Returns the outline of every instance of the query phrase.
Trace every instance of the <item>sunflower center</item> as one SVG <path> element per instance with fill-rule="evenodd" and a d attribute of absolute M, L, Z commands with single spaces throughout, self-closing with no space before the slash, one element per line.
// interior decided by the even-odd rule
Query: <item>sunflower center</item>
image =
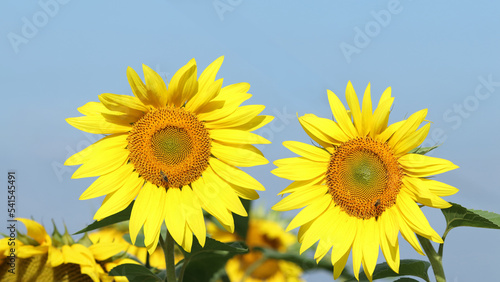
<path fill-rule="evenodd" d="M 331 157 L 326 175 L 327 185 L 335 203 L 340 206 L 342 210 L 352 216 L 364 219 L 380 216 L 385 210 L 395 204 L 402 182 L 402 171 L 389 146 L 385 143 L 378 142 L 370 138 L 357 138 L 344 143 L 338 147 L 335 153 Z"/>
<path fill-rule="evenodd" d="M 148 181 L 159 186 L 177 188 L 187 185 L 198 179 L 208 166 L 210 154 L 211 140 L 208 131 L 202 122 L 193 114 L 181 108 L 162 108 L 150 112 L 143 116 L 139 121 L 135 123 L 128 137 L 128 148 L 130 152 L 129 159 L 141 176 Z"/>

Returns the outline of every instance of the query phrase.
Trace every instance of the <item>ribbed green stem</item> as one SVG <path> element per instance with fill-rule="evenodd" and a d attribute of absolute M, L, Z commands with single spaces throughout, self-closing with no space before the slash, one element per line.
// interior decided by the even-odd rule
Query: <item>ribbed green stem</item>
<path fill-rule="evenodd" d="M 162 247 L 165 256 L 166 266 L 166 273 L 167 271 L 166 281 L 171 282 L 177 282 L 175 271 L 174 247 L 174 241 L 170 233 L 167 230 L 167 237 L 164 241 L 160 233 L 160 243 Z"/>
<path fill-rule="evenodd" d="M 418 235 L 417 236 L 419 241 L 423 248 L 423 249 L 427 256 L 431 265 L 437 282 L 446 282 L 445 274 L 444 271 L 442 263 L 442 257 L 437 253 L 429 240 L 425 238 Z"/>

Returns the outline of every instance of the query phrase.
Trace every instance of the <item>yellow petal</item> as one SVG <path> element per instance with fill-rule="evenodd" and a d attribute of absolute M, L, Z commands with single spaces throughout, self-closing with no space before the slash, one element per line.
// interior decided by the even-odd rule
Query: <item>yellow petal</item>
<path fill-rule="evenodd" d="M 371 277 L 374 271 L 377 261 L 379 250 L 379 244 L 380 240 L 379 233 L 379 224 L 374 217 L 371 218 L 365 221 L 365 228 L 363 231 L 363 268 L 366 274 L 370 274 L 366 276 Z"/>
<path fill-rule="evenodd" d="M 351 82 L 352 81 L 349 81 L 346 88 L 346 97 L 347 103 L 351 111 L 354 123 L 359 135 L 364 136 L 360 134 L 364 132 L 364 128 L 361 111 L 359 101 Z"/>
<path fill-rule="evenodd" d="M 275 161 L 275 165 L 279 164 L 283 164 L 281 166 L 271 171 L 274 174 L 279 177 L 296 181 L 300 181 L 309 180 L 321 176 L 325 174 L 327 170 L 328 163 L 323 163 L 315 162 L 308 160 L 304 158 L 300 161 L 289 162 L 290 165 L 284 165 L 281 160 Z M 294 159 L 299 159 L 298 157 Z"/>
<path fill-rule="evenodd" d="M 150 105 L 152 104 L 149 99 L 146 86 L 142 81 L 138 74 L 131 67 L 127 67 L 127 77 L 133 93 L 135 97 L 136 97 L 145 105 Z"/>
<path fill-rule="evenodd" d="M 146 84 L 147 95 L 151 104 L 157 108 L 164 107 L 167 105 L 168 99 L 167 88 L 165 83 L 161 76 L 149 67 L 143 64 L 143 71 Z"/>
<path fill-rule="evenodd" d="M 32 220 L 23 218 L 16 218 L 16 220 L 21 221 L 26 227 L 27 231 L 27 235 L 32 238 L 40 244 L 46 243 L 46 239 L 47 233 L 44 227 L 40 224 Z"/>
<path fill-rule="evenodd" d="M 380 238 L 380 246 L 383 254 L 387 262 L 391 269 L 397 273 L 399 273 L 400 258 L 398 238 L 397 236 L 398 232 L 398 229 L 394 230 L 392 225 L 390 221 L 385 219 L 387 218 L 386 213 L 383 213 L 378 219 L 380 222 L 379 234 Z M 395 237 L 395 241 L 392 241 L 391 237 Z M 392 236 L 395 232 L 396 236 Z"/>
<path fill-rule="evenodd" d="M 238 108 L 231 114 L 221 119 L 212 121 L 206 122 L 205 126 L 210 129 L 214 128 L 232 128 L 241 126 L 246 124 L 252 121 L 256 117 L 265 109 L 265 105 L 247 105 Z"/>
<path fill-rule="evenodd" d="M 89 133 L 100 134 L 105 134 L 122 133 L 127 132 L 131 130 L 131 125 L 125 125 L 121 124 L 121 125 L 113 123 L 107 120 L 102 116 L 93 115 L 91 116 L 86 116 L 70 118 L 66 118 L 66 121 L 71 125 L 76 128 Z"/>
<path fill-rule="evenodd" d="M 123 250 L 123 244 L 120 244 L 115 242 L 111 242 L 109 243 L 99 243 L 89 246 L 89 250 L 91 251 L 96 260 L 102 261 L 106 260 L 119 253 Z"/>
<path fill-rule="evenodd" d="M 405 138 L 398 143 L 394 148 L 394 154 L 397 158 L 398 157 L 421 145 L 422 143 L 425 139 L 430 129 L 430 124 L 428 123 L 418 130 L 417 131 L 410 134 Z"/>
<path fill-rule="evenodd" d="M 330 194 L 326 194 L 321 197 L 310 204 L 297 214 L 289 224 L 286 229 L 286 233 L 287 232 L 304 224 L 316 218 L 325 211 L 332 202 L 332 198 Z"/>
<path fill-rule="evenodd" d="M 114 134 L 105 137 L 99 140 L 95 143 L 91 145 L 79 152 L 73 155 L 65 161 L 64 165 L 79 165 L 92 158 L 100 155 L 100 153 L 109 149 L 114 148 L 126 148 L 127 144 L 128 144 L 127 139 L 128 134 Z"/>
<path fill-rule="evenodd" d="M 240 200 L 232 188 L 222 179 L 217 175 L 213 171 L 209 166 L 203 174 L 207 185 L 211 185 L 214 191 L 217 196 L 223 203 L 226 208 L 231 211 L 241 216 L 248 216 L 247 213 Z"/>
<path fill-rule="evenodd" d="M 220 223 L 229 227 L 231 233 L 234 231 L 234 221 L 232 215 L 225 206 L 221 199 L 220 199 L 216 193 L 215 185 L 218 184 L 211 183 L 207 183 L 203 177 L 192 183 L 193 190 L 200 200 L 203 209 L 204 209 L 215 217 Z"/>
<path fill-rule="evenodd" d="M 234 129 L 244 130 L 250 132 L 258 129 L 266 125 L 271 122 L 274 118 L 273 116 L 266 115 L 262 115 L 260 116 L 256 116 L 246 123 L 238 126 L 232 127 Z"/>
<path fill-rule="evenodd" d="M 118 189 L 122 187 L 127 180 L 127 177 L 131 174 L 134 169 L 133 164 L 128 164 L 120 167 L 116 170 L 110 173 L 101 176 L 91 184 L 79 198 L 81 200 L 91 199 L 115 192 Z"/>
<path fill-rule="evenodd" d="M 148 215 L 144 224 L 144 237 L 145 235 L 144 243 L 148 249 L 148 253 L 152 254 L 156 248 L 159 238 L 162 223 L 165 221 L 166 223 L 166 211 L 168 204 L 166 200 L 168 196 L 166 192 L 164 187 L 160 187 L 151 190 L 152 195 L 151 205 L 148 211 Z M 178 200 L 174 206 L 179 210 L 179 202 Z M 174 188 L 175 189 L 168 189 L 168 191 L 173 190 L 179 190 Z M 169 227 L 167 224 L 167 228 Z"/>
<path fill-rule="evenodd" d="M 136 172 L 134 172 L 129 174 L 126 178 L 125 184 L 114 192 L 110 193 L 108 198 L 102 205 L 98 210 L 94 216 L 94 219 L 99 220 L 107 217 L 117 213 L 125 209 L 133 200 L 139 192 L 144 182 L 144 179 L 137 177 L 140 175 Z"/>
<path fill-rule="evenodd" d="M 328 187 L 324 185 L 315 185 L 305 189 L 295 192 L 283 199 L 272 207 L 273 210 L 280 211 L 284 211 L 301 208 L 303 207 L 312 201 L 318 200 L 327 193 Z"/>
<path fill-rule="evenodd" d="M 219 142 L 215 140 L 212 143 L 211 153 L 216 157 L 225 162 L 231 165 L 242 167 L 247 167 L 267 164 L 268 161 L 259 150 L 252 145 L 246 144 L 232 144 Z"/>
<path fill-rule="evenodd" d="M 168 230 L 176 242 L 181 246 L 184 239 L 184 234 L 186 226 L 186 220 L 182 211 L 182 193 L 180 189 L 172 188 L 167 190 L 166 199 L 164 206 L 166 211 L 165 216 L 165 222 Z M 182 247 L 185 248 L 185 246 Z"/>
<path fill-rule="evenodd" d="M 214 99 L 201 108 L 198 112 L 198 118 L 203 121 L 208 121 L 220 119 L 226 117 L 231 114 L 235 112 L 238 107 L 245 101 L 249 99 L 253 95 L 245 93 L 238 93 L 233 96 L 227 98 L 223 100 Z M 218 98 L 222 95 L 218 95 L 220 96 L 216 98 Z"/>
<path fill-rule="evenodd" d="M 149 111 L 149 110 L 138 98 L 134 96 L 114 94 L 110 93 L 104 93 L 99 95 L 99 99 L 106 108 L 112 111 L 117 111 L 128 115 L 132 115 L 138 117 L 140 117 Z"/>
<path fill-rule="evenodd" d="M 430 225 L 427 220 L 425 216 L 421 210 L 415 202 L 408 196 L 404 190 L 401 190 L 398 196 L 397 202 L 397 206 L 400 211 L 402 216 L 413 231 L 417 233 L 422 236 L 432 240 L 438 243 L 443 243 L 442 239 Z"/>
<path fill-rule="evenodd" d="M 394 133 L 398 130 L 405 124 L 406 120 L 403 120 L 392 124 L 388 127 L 381 133 L 375 137 L 376 139 L 377 140 L 383 143 L 384 143 L 391 138 Z"/>
<path fill-rule="evenodd" d="M 75 171 L 72 178 L 78 178 L 91 177 L 103 175 L 114 171 L 125 164 L 128 159 L 129 151 L 125 149 L 117 148 L 113 148 L 102 152 L 99 156 L 88 160 Z"/>
<path fill-rule="evenodd" d="M 300 189 L 314 185 L 324 184 L 325 180 L 324 174 L 320 176 L 309 180 L 301 181 L 295 181 L 288 186 L 279 193 L 278 194 L 278 195 L 282 195 L 286 193 L 292 193 L 299 190 Z"/>
<path fill-rule="evenodd" d="M 456 188 L 452 186 L 438 181 L 422 178 L 419 180 L 423 181 L 424 185 L 429 189 L 429 191 L 438 196 L 449 196 L 454 194 L 458 192 L 459 189 Z"/>
<path fill-rule="evenodd" d="M 391 87 L 388 87 L 383 93 L 380 99 L 377 107 L 374 112 L 373 116 L 373 120 L 372 129 L 370 132 L 370 136 L 373 138 L 385 130 L 387 127 L 391 107 L 394 99 L 391 95 Z"/>
<path fill-rule="evenodd" d="M 451 207 L 451 204 L 432 193 L 425 185 L 426 184 L 423 180 L 419 178 L 407 177 L 403 177 L 402 181 L 404 186 L 409 190 L 410 194 L 414 196 L 417 201 L 427 206 L 442 209 Z"/>
<path fill-rule="evenodd" d="M 331 156 L 329 152 L 322 148 L 300 142 L 294 141 L 286 141 L 282 143 L 286 148 L 299 155 L 314 161 L 323 162 L 328 162 Z"/>
<path fill-rule="evenodd" d="M 331 91 L 327 89 L 328 97 L 329 101 L 332 112 L 340 127 L 349 138 L 354 138 L 358 136 L 358 132 L 352 123 L 349 117 L 345 108 L 339 98 Z M 358 105 L 359 108 L 359 102 Z"/>
<path fill-rule="evenodd" d="M 361 131 L 358 129 L 360 136 L 366 136 L 370 131 L 373 125 L 373 113 L 372 109 L 371 90 L 370 83 L 368 83 L 363 97 L 362 108 L 362 118 L 363 128 Z"/>
<path fill-rule="evenodd" d="M 241 187 L 255 190 L 264 191 L 265 189 L 260 182 L 255 179 L 251 176 L 239 169 L 233 166 L 227 164 L 215 158 L 211 158 L 210 165 L 216 174 L 226 181 L 227 181 Z"/>
<path fill-rule="evenodd" d="M 221 56 L 211 63 L 202 73 L 199 78 L 200 91 L 205 91 L 212 86 L 209 86 L 214 83 L 215 78 L 223 62 L 225 56 Z"/>
<path fill-rule="evenodd" d="M 155 185 L 149 182 L 146 182 L 143 187 L 140 191 L 133 206 L 130 219 L 129 228 L 131 240 L 134 245 L 135 241 L 138 234 L 145 222 L 149 212 L 149 209 L 153 203 L 152 193 L 155 189 L 159 189 Z"/>
<path fill-rule="evenodd" d="M 172 77 L 169 83 L 168 89 L 167 91 L 170 101 L 174 106 L 179 107 L 183 106 L 186 101 L 187 100 L 191 99 L 194 94 L 198 91 L 198 81 L 196 80 L 197 72 L 197 68 L 195 59 L 193 58 L 185 65 L 178 70 Z M 196 89 L 196 91 L 193 90 Z"/>
<path fill-rule="evenodd" d="M 394 134 L 389 140 L 388 142 L 391 147 L 395 148 L 400 142 L 402 140 L 415 131 L 420 125 L 424 120 L 426 116 L 428 111 L 427 109 L 423 109 L 411 115 L 405 122 Z"/>
<path fill-rule="evenodd" d="M 419 254 L 424 255 L 424 254 L 416 237 L 414 233 L 407 223 L 405 219 L 401 218 L 402 219 L 398 220 L 399 225 L 401 234 L 405 240 L 409 242 L 410 244 Z"/>
<path fill-rule="evenodd" d="M 299 118 L 299 121 L 304 128 L 305 128 L 318 139 L 325 143 L 329 144 L 333 144 L 337 145 L 348 140 L 349 138 L 344 132 L 339 125 L 332 120 L 318 117 L 312 114 L 307 114 Z"/>
<path fill-rule="evenodd" d="M 451 162 L 447 160 L 418 154 L 406 154 L 398 159 L 398 161 L 403 168 L 406 174 L 410 176 L 417 177 L 425 177 L 446 172 L 454 169 L 459 168 Z"/>
<path fill-rule="evenodd" d="M 96 115 L 100 116 L 103 113 L 112 113 L 113 111 L 104 106 L 104 104 L 99 102 L 95 102 L 91 101 L 82 106 L 76 109 L 80 112 L 85 115 Z"/>
<path fill-rule="evenodd" d="M 229 143 L 240 144 L 270 144 L 270 141 L 256 134 L 241 130 L 231 129 L 211 129 L 210 132 L 210 138 L 223 142 Z"/>
<path fill-rule="evenodd" d="M 181 197 L 182 205 L 184 216 L 190 228 L 193 232 L 202 247 L 204 246 L 206 237 L 206 230 L 204 218 L 200 203 L 198 198 L 195 194 L 190 187 L 184 187 L 181 192 Z"/>
<path fill-rule="evenodd" d="M 198 90 L 196 94 L 186 103 L 186 109 L 192 112 L 197 113 L 206 105 L 216 97 L 219 93 L 221 89 L 223 83 L 223 79 L 219 79 L 203 90 Z"/>

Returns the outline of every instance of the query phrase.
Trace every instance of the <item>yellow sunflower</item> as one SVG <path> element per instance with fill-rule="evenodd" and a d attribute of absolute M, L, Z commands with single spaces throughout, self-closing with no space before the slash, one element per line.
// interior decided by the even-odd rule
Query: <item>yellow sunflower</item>
<path fill-rule="evenodd" d="M 139 247 L 130 244 L 122 237 L 128 233 L 128 223 L 127 226 L 121 225 L 108 226 L 88 235 L 89 239 L 95 244 L 100 243 L 109 243 L 118 244 L 121 246 L 121 250 L 134 257 L 143 264 L 145 264 L 147 259 L 148 253 L 147 248 L 143 247 Z M 166 269 L 166 264 L 163 249 L 158 245 L 156 249 L 152 254 L 149 255 L 149 266 L 159 269 Z M 175 264 L 184 258 L 181 250 L 174 246 L 174 262 Z"/>
<path fill-rule="evenodd" d="M 250 218 L 247 234 L 245 242 L 250 249 L 249 253 L 242 255 L 238 255 L 230 259 L 226 264 L 226 273 L 231 281 L 242 281 L 249 282 L 272 281 L 276 282 L 287 281 L 303 281 L 300 277 L 302 273 L 301 268 L 295 264 L 290 262 L 281 260 L 269 259 L 263 262 L 258 261 L 262 258 L 262 253 L 258 251 L 252 251 L 252 247 L 266 247 L 281 252 L 285 252 L 296 240 L 295 236 L 286 232 L 278 223 L 270 220 Z M 214 223 L 209 223 L 208 227 L 208 231 L 214 239 L 224 242 L 243 241 L 240 237 L 235 234 L 229 233 L 220 229 Z M 255 267 L 255 263 L 260 264 L 250 273 L 246 273 L 250 268 Z"/>
<path fill-rule="evenodd" d="M 0 268 L 0 281 L 115 281 L 129 281 L 124 277 L 117 276 L 113 277 L 107 275 L 107 272 L 117 265 L 127 263 L 137 263 L 133 260 L 122 257 L 111 262 L 110 258 L 121 253 L 122 244 L 100 242 L 85 244 L 85 238 L 76 243 L 67 232 L 62 236 L 58 233 L 52 237 L 48 235 L 43 226 L 33 220 L 18 218 L 27 228 L 27 235 L 19 234 L 16 239 L 15 254 L 15 273 L 9 272 L 9 264 L 2 262 Z M 12 247 L 8 243 L 8 237 L 0 240 L 0 261 L 5 260 L 10 253 Z"/>
<path fill-rule="evenodd" d="M 222 56 L 208 66 L 197 79 L 197 65 L 194 58 L 174 74 L 167 86 L 159 75 L 150 68 L 143 65 L 145 84 L 131 67 L 127 68 L 127 76 L 134 96 L 103 93 L 99 97 L 100 102 L 90 102 L 78 109 L 85 116 L 66 119 L 69 124 L 81 130 L 91 133 L 109 135 L 69 158 L 65 165 L 80 165 L 71 178 L 100 177 L 79 197 L 83 200 L 107 195 L 93 219 L 100 220 L 124 209 L 136 198 L 130 220 L 130 232 L 133 243 L 139 231 L 144 225 L 145 243 L 151 253 L 156 249 L 162 223 L 165 222 L 168 230 L 176 242 L 190 252 L 194 234 L 202 246 L 205 242 L 206 230 L 202 208 L 217 218 L 226 229 L 233 232 L 234 228 L 232 213 L 248 216 L 238 197 L 251 200 L 259 198 L 256 190 L 264 190 L 263 186 L 255 179 L 238 168 L 267 164 L 267 160 L 253 144 L 266 144 L 271 142 L 252 132 L 273 120 L 272 116 L 259 115 L 265 107 L 261 105 L 239 106 L 250 97 L 248 83 L 238 83 L 222 87 L 222 79 L 214 80 L 223 60 Z"/>
<path fill-rule="evenodd" d="M 340 275 L 352 250 L 354 273 L 357 279 L 362 263 L 365 274 L 371 279 L 377 260 L 380 246 L 388 264 L 397 273 L 400 261 L 398 239 L 399 231 L 418 253 L 424 255 L 414 233 L 442 244 L 442 238 L 432 229 L 417 203 L 436 208 L 447 208 L 451 205 L 439 197 L 455 194 L 458 189 L 427 177 L 457 168 L 454 164 L 447 160 L 408 152 L 421 145 L 429 131 L 430 124 L 426 123 L 419 129 L 427 114 L 427 109 L 416 112 L 407 119 L 388 126 L 389 114 L 393 99 L 390 87 L 383 93 L 376 109 L 373 113 L 369 83 L 364 94 L 361 111 L 356 93 L 349 81 L 346 90 L 346 98 L 350 111 L 346 111 L 340 99 L 328 89 L 328 98 L 335 121 L 309 114 L 300 117 L 299 121 L 306 132 L 320 146 L 315 146 L 293 141 L 285 141 L 283 145 L 301 157 L 283 159 L 273 162 L 278 167 L 272 171 L 275 175 L 295 181 L 279 194 L 292 193 L 273 207 L 276 211 L 284 211 L 306 207 L 290 222 L 287 231 L 300 226 L 298 238 L 301 243 L 301 253 L 320 240 L 314 257 L 319 262 L 332 247 L 331 261 L 334 266 L 334 279 Z"/>

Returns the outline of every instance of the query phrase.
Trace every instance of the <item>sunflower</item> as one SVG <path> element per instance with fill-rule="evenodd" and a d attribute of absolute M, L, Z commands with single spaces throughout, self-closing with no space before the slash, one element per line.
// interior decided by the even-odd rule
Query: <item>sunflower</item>
<path fill-rule="evenodd" d="M 298 237 L 301 247 L 301 253 L 319 241 L 314 258 L 319 261 L 332 249 L 331 261 L 334 266 L 334 279 L 338 278 L 344 267 L 351 251 L 355 275 L 357 279 L 361 265 L 370 281 L 376 264 L 380 247 L 388 264 L 395 272 L 399 271 L 400 258 L 398 240 L 399 231 L 418 253 L 424 255 L 414 233 L 442 244 L 442 238 L 432 229 L 417 203 L 436 208 L 447 208 L 451 205 L 439 197 L 455 194 L 459 189 L 426 177 L 458 168 L 448 160 L 412 153 L 411 150 L 420 146 L 429 132 L 430 123 L 420 126 L 425 120 L 427 109 L 416 112 L 404 120 L 388 125 L 389 113 L 394 99 L 391 95 L 391 88 L 387 88 L 382 95 L 376 109 L 373 113 L 369 83 L 364 94 L 361 111 L 356 93 L 349 81 L 346 90 L 346 98 L 350 111 L 346 111 L 340 99 L 331 91 L 327 91 L 330 106 L 335 120 L 318 117 L 309 113 L 298 119 L 305 131 L 319 146 L 293 141 L 284 141 L 284 147 L 301 156 L 274 161 L 277 168 L 271 172 L 280 177 L 295 181 L 279 194 L 292 193 L 274 206 L 274 210 L 285 211 L 304 207 L 290 223 L 287 231 L 300 226 Z"/>
<path fill-rule="evenodd" d="M 124 209 L 136 198 L 130 217 L 130 237 L 134 243 L 138 233 L 144 225 L 145 243 L 151 254 L 156 248 L 163 221 L 176 242 L 190 253 L 194 233 L 202 247 L 205 243 L 206 231 L 202 209 L 215 216 L 228 231 L 234 232 L 233 213 L 243 216 L 248 216 L 239 198 L 258 199 L 257 190 L 264 190 L 263 186 L 255 179 L 238 168 L 267 164 L 267 160 L 253 144 L 266 144 L 271 142 L 252 132 L 273 120 L 272 116 L 259 115 L 265 107 L 261 105 L 239 105 L 251 97 L 248 83 L 238 83 L 222 87 L 222 79 L 214 80 L 223 60 L 222 56 L 212 63 L 197 77 L 197 66 L 194 58 L 174 74 L 167 86 L 159 75 L 150 68 L 143 65 L 145 84 L 131 67 L 127 68 L 127 76 L 134 96 L 103 93 L 99 97 L 100 102 L 90 102 L 78 109 L 85 116 L 66 119 L 69 124 L 81 130 L 91 133 L 108 135 L 68 159 L 66 165 L 80 165 L 71 178 L 100 177 L 81 195 L 80 199 L 88 199 L 107 195 L 93 219 L 100 220 Z"/>
<path fill-rule="evenodd" d="M 281 260 L 269 259 L 265 261 L 260 261 L 262 254 L 260 251 L 253 251 L 252 247 L 266 247 L 281 252 L 286 252 L 291 245 L 296 242 L 296 238 L 293 234 L 286 233 L 282 226 L 277 222 L 265 219 L 250 218 L 245 242 L 250 249 L 249 253 L 242 255 L 238 255 L 230 259 L 226 264 L 225 269 L 230 281 L 260 282 L 261 281 L 273 281 L 277 282 L 284 281 L 303 281 L 300 277 L 302 273 L 301 268 L 295 264 L 287 261 Z M 235 234 L 229 233 L 219 228 L 214 223 L 209 223 L 208 227 L 208 231 L 214 239 L 224 242 L 242 241 L 244 240 Z M 252 272 L 247 274 L 248 270 L 256 266 L 255 264 L 259 264 Z"/>
<path fill-rule="evenodd" d="M 88 235 L 89 239 L 95 244 L 100 243 L 109 243 L 118 244 L 121 246 L 121 250 L 139 261 L 143 264 L 148 260 L 150 266 L 157 269 L 166 269 L 165 257 L 162 249 L 159 245 L 154 252 L 148 256 L 147 248 L 143 247 L 139 247 L 130 244 L 122 237 L 128 233 L 128 225 L 119 224 L 117 225 L 109 226 L 101 229 Z M 184 258 L 180 249 L 175 244 L 174 249 L 174 260 L 175 264 Z"/>
<path fill-rule="evenodd" d="M 2 261 L 0 269 L 0 281 L 123 281 L 129 281 L 124 277 L 116 276 L 112 277 L 107 275 L 107 272 L 117 265 L 127 263 L 137 263 L 132 259 L 122 258 L 110 259 L 114 256 L 120 254 L 122 245 L 114 243 L 97 242 L 93 245 L 85 236 L 76 243 L 66 231 L 63 236 L 55 229 L 52 236 L 48 235 L 43 226 L 33 220 L 18 218 L 27 228 L 27 235 L 19 233 L 15 241 L 16 269 L 14 274 L 8 271 L 10 266 Z M 8 237 L 0 240 L 0 261 L 5 260 L 12 247 L 8 243 Z"/>

